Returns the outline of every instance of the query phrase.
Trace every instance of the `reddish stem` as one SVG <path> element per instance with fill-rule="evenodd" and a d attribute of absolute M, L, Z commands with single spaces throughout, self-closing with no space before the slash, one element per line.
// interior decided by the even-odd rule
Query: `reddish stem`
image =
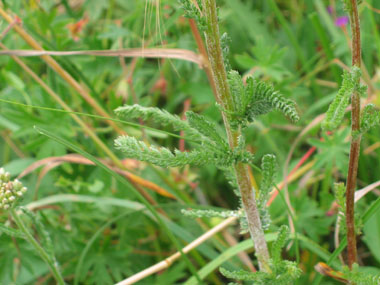
<path fill-rule="evenodd" d="M 350 269 L 352 269 L 352 265 L 357 262 L 357 256 L 356 239 L 354 217 L 354 197 L 356 185 L 360 147 L 361 136 L 352 137 L 351 145 L 346 190 L 346 215 L 347 237 L 348 265 Z M 360 28 L 358 9 L 356 0 L 351 0 L 350 20 L 352 33 L 352 65 L 360 68 L 361 64 L 361 51 Z M 352 108 L 352 123 L 351 128 L 353 133 L 360 130 L 360 94 L 355 91 L 352 95 L 352 100 L 351 104 Z"/>

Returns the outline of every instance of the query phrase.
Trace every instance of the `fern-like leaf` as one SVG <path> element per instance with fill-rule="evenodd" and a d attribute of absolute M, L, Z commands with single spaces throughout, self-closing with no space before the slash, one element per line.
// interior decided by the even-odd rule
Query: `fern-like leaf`
<path fill-rule="evenodd" d="M 369 105 L 366 105 L 362 113 L 361 120 L 361 124 L 360 133 L 364 133 L 368 131 L 370 129 L 375 126 L 380 125 L 380 111 L 376 109 L 375 105 L 371 104 L 367 104 Z"/>
<path fill-rule="evenodd" d="M 276 263 L 281 261 L 281 253 L 282 249 L 285 245 L 285 244 L 289 237 L 289 228 L 286 226 L 284 225 L 280 227 L 276 241 L 273 242 L 271 251 L 273 263 Z"/>
<path fill-rule="evenodd" d="M 302 272 L 303 271 L 299 268 L 298 268 L 296 263 L 291 261 L 286 260 L 282 260 L 273 266 L 276 277 L 275 280 L 276 280 L 274 284 L 279 284 L 277 285 L 284 284 L 295 284 L 295 280 L 296 280 L 301 276 Z"/>
<path fill-rule="evenodd" d="M 231 42 L 231 38 L 229 37 L 227 33 L 223 33 L 223 34 L 220 39 L 222 51 L 223 53 L 224 64 L 227 71 L 231 70 L 231 67 L 229 59 L 229 54 L 230 50 L 229 46 Z"/>
<path fill-rule="evenodd" d="M 231 166 L 235 161 L 235 157 L 233 153 L 227 150 L 225 153 L 211 151 L 206 148 L 198 150 L 198 149 L 188 152 L 182 152 L 176 149 L 173 152 L 165 147 L 158 148 L 154 146 L 148 146 L 143 142 L 139 141 L 132 137 L 126 136 L 120 136 L 115 141 L 115 147 L 125 153 L 128 158 L 133 158 L 141 161 L 145 161 L 163 167 L 178 167 L 188 165 L 188 164 L 200 166 L 209 164 L 213 164 L 223 168 Z"/>
<path fill-rule="evenodd" d="M 197 131 L 190 127 L 187 121 L 181 120 L 177 115 L 173 115 L 166 111 L 155 107 L 144 107 L 137 104 L 132 105 L 127 105 L 120 107 L 115 110 L 115 113 L 119 116 L 126 119 L 140 119 L 147 120 L 151 119 L 155 122 L 163 126 L 171 126 L 174 130 L 179 131 L 185 131 L 188 138 L 197 141 L 201 141 L 204 139 Z"/>
<path fill-rule="evenodd" d="M 246 86 L 243 85 L 242 79 L 238 72 L 231 70 L 228 74 L 228 80 L 234 104 L 234 110 L 229 112 L 223 111 L 227 113 L 233 123 L 231 127 L 236 128 L 240 126 L 244 127 L 249 123 L 251 123 L 259 116 L 267 113 L 274 109 L 281 111 L 286 116 L 290 118 L 294 122 L 299 121 L 299 116 L 295 107 L 295 103 L 292 101 L 284 97 L 269 84 L 250 77 L 248 77 Z"/>
<path fill-rule="evenodd" d="M 240 75 L 237 71 L 233 70 L 231 70 L 228 74 L 228 82 L 234 105 L 234 111 L 238 116 L 244 114 L 244 108 L 245 110 L 244 102 L 244 98 L 243 97 L 245 93 L 245 87 L 244 87 L 242 79 Z"/>
<path fill-rule="evenodd" d="M 295 280 L 299 278 L 302 272 L 296 265 L 295 263 L 290 261 L 284 260 L 272 265 L 271 269 L 272 271 L 271 273 L 263 272 L 251 272 L 242 270 L 234 271 L 230 271 L 224 268 L 220 268 L 221 274 L 228 278 L 231 278 L 244 281 L 253 281 L 253 284 L 268 285 L 266 284 L 277 285 L 291 285 L 295 283 Z"/>
<path fill-rule="evenodd" d="M 242 135 L 238 137 L 238 145 L 234 148 L 233 153 L 235 160 L 235 161 L 239 161 L 248 164 L 253 164 L 254 159 L 255 155 L 250 152 L 246 150 L 245 139 L 243 135 Z"/>
<path fill-rule="evenodd" d="M 322 124 L 322 128 L 325 130 L 333 130 L 337 128 L 341 123 L 345 114 L 345 110 L 349 104 L 351 94 L 355 91 L 363 94 L 366 88 L 365 86 L 361 86 L 359 82 L 361 72 L 359 68 L 354 66 L 350 72 L 344 71 L 342 85 L 333 101 L 330 105 L 326 114 L 326 116 Z"/>
<path fill-rule="evenodd" d="M 185 11 L 185 15 L 186 17 L 195 19 L 199 26 L 201 30 L 204 30 L 206 26 L 206 22 L 204 18 L 203 16 L 202 18 L 202 2 L 201 0 L 197 0 L 194 2 L 191 0 L 179 0 L 180 4 L 182 5 L 182 9 Z"/>
<path fill-rule="evenodd" d="M 344 277 L 353 284 L 360 285 L 376 285 L 380 284 L 380 275 L 375 275 L 368 273 L 359 271 L 359 267 L 358 264 L 353 264 L 353 267 L 351 271 L 347 266 L 344 266 L 342 272 L 343 270 Z"/>
<path fill-rule="evenodd" d="M 217 148 L 225 151 L 229 149 L 229 147 L 225 139 L 218 133 L 216 125 L 205 117 L 201 115 L 195 113 L 191 111 L 185 112 L 190 127 L 198 131 L 203 137 L 203 141 L 211 144 L 213 148 Z"/>
<path fill-rule="evenodd" d="M 222 267 L 219 269 L 222 275 L 228 278 L 240 280 L 245 281 L 255 281 L 255 284 L 264 284 L 268 274 L 263 272 L 251 272 L 243 270 L 234 271 L 230 271 Z"/>
<path fill-rule="evenodd" d="M 163 167 L 173 167 L 184 166 L 188 164 L 197 165 L 205 165 L 214 162 L 217 160 L 212 153 L 208 153 L 207 151 L 199 151 L 195 150 L 190 152 L 181 152 L 178 150 L 174 150 L 174 153 L 168 149 L 163 147 L 162 148 L 158 148 L 154 146 L 148 146 L 143 142 L 139 141 L 132 137 L 126 136 L 122 136 L 115 139 L 115 144 L 116 148 L 124 152 L 128 158 L 133 158 L 141 161 L 145 161 Z"/>
<path fill-rule="evenodd" d="M 290 118 L 293 122 L 297 122 L 299 120 L 299 116 L 293 101 L 286 98 L 282 96 L 279 92 L 275 90 L 273 86 L 265 82 L 252 78 L 247 78 L 246 94 L 244 97 L 245 113 L 247 117 L 249 122 L 252 122 L 257 116 L 265 114 L 274 109 L 281 111 L 284 115 Z"/>
<path fill-rule="evenodd" d="M 223 218 L 234 217 L 238 217 L 242 216 L 242 212 L 240 211 L 226 211 L 204 210 L 194 209 L 188 210 L 182 209 L 181 211 L 185 216 L 193 218 L 202 218 L 200 217 L 209 218 L 216 217 Z"/>
<path fill-rule="evenodd" d="M 261 181 L 257 199 L 257 204 L 259 209 L 260 217 L 263 229 L 266 230 L 269 228 L 271 221 L 269 212 L 266 204 L 268 200 L 269 194 L 272 189 L 276 175 L 276 156 L 268 154 L 263 157 L 261 166 L 262 170 L 262 181 Z"/>
<path fill-rule="evenodd" d="M 262 161 L 261 167 L 262 169 L 262 180 L 260 184 L 259 199 L 260 200 L 264 203 L 267 201 L 269 193 L 271 191 L 275 181 L 277 172 L 276 171 L 276 156 L 271 154 L 267 154 L 263 156 Z"/>

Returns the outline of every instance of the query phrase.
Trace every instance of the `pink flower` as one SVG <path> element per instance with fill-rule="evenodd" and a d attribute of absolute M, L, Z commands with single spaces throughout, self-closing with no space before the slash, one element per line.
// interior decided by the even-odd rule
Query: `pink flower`
<path fill-rule="evenodd" d="M 343 27 L 347 25 L 349 21 L 349 18 L 346 16 L 340 16 L 342 17 L 338 17 L 335 21 L 335 25 L 339 27 Z"/>

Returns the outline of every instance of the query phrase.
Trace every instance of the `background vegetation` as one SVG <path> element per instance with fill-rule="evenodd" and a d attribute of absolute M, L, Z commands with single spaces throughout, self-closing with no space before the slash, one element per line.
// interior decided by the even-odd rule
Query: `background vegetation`
<path fill-rule="evenodd" d="M 152 120 L 136 119 L 133 125 L 103 118 L 107 116 L 117 119 L 113 111 L 121 105 L 138 103 L 144 106 L 157 106 L 179 116 L 189 109 L 203 115 L 221 127 L 221 117 L 204 70 L 193 61 L 163 58 L 171 54 L 160 51 L 155 58 L 125 58 L 88 55 L 16 58 L 9 56 L 0 56 L 0 149 L 0 163 L 14 178 L 22 174 L 22 182 L 29 188 L 21 204 L 35 212 L 49 234 L 65 280 L 69 284 L 110 284 L 118 282 L 166 258 L 222 221 L 218 218 L 193 220 L 180 214 L 183 208 L 217 209 L 235 209 L 239 202 L 221 172 L 212 166 L 165 169 L 128 159 L 114 147 L 114 139 L 123 132 L 149 143 L 187 150 L 190 144 Z M 337 213 L 333 189 L 333 182 L 346 180 L 348 162 L 350 122 L 348 116 L 337 132 L 321 131 L 320 123 L 342 80 L 341 73 L 351 63 L 350 30 L 340 1 L 309 0 L 269 1 L 224 0 L 218 2 L 221 32 L 227 31 L 231 38 L 229 59 L 232 67 L 244 75 L 251 74 L 273 83 L 280 92 L 296 102 L 301 119 L 295 126 L 277 112 L 260 117 L 246 131 L 249 150 L 253 152 L 258 166 L 264 153 L 276 154 L 279 167 L 276 183 L 283 191 L 273 201 L 269 209 L 273 222 L 266 237 L 270 243 L 281 224 L 290 224 L 292 237 L 283 256 L 287 259 L 297 261 L 303 273 L 297 284 L 339 284 L 334 280 L 320 275 L 313 267 L 319 262 L 327 262 L 336 247 L 334 235 Z M 119 0 L 100 1 L 1 0 L 0 34 L 1 48 L 13 50 L 38 50 L 39 46 L 51 51 L 102 50 L 160 47 L 198 51 L 189 23 L 176 0 L 147 1 Z M 248 235 L 239 235 L 240 227 L 232 223 L 188 254 L 189 260 L 181 258 L 165 270 L 147 277 L 138 284 L 196 284 L 195 273 L 208 284 L 224 284 L 228 282 L 217 270 L 220 265 L 228 269 L 253 269 L 257 265 Z M 358 243 L 359 263 L 365 271 L 380 274 L 380 213 L 370 207 L 380 193 L 376 188 L 380 185 L 380 156 L 379 128 L 374 128 L 363 137 L 359 165 L 358 188 L 371 190 L 357 203 L 357 212 L 364 217 L 371 208 L 372 218 L 365 220 Z M 0 238 L 0 279 L 2 284 L 55 284 L 48 267 L 25 240 L 2 234 Z M 364 0 L 360 8 L 363 51 L 363 80 L 368 86 L 368 97 L 361 99 L 379 106 L 380 2 L 372 0 Z M 160 225 L 137 196 L 143 197 L 163 220 L 167 228 Z M 113 173 L 93 164 L 86 153 L 98 158 L 105 164 L 112 167 Z M 27 218 L 28 225 L 38 239 L 42 235 Z M 4 211 L 0 214 L 1 223 L 9 223 L 8 213 Z M 253 168 L 250 172 L 258 183 L 261 179 L 261 174 Z M 335 257 L 329 265 L 339 271 L 339 258 Z M 16 20 L 16 14 L 20 18 L 9 29 L 9 17 Z M 114 173 L 122 174 L 127 180 L 119 179 Z M 97 116 L 86 116 L 73 111 Z"/>

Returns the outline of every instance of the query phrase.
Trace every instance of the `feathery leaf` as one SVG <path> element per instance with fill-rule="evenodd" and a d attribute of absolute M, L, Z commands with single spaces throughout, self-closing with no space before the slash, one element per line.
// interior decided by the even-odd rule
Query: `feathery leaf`
<path fill-rule="evenodd" d="M 238 138 L 238 145 L 233 149 L 234 157 L 235 161 L 239 161 L 248 164 L 253 164 L 255 155 L 250 152 L 246 150 L 245 139 L 243 135 L 240 135 Z"/>
<path fill-rule="evenodd" d="M 268 285 L 266 284 L 277 285 L 289 285 L 294 284 L 294 281 L 299 278 L 302 272 L 296 265 L 295 263 L 287 260 L 281 261 L 275 264 L 272 260 L 270 260 L 272 273 L 269 273 L 261 271 L 257 272 L 251 272 L 242 270 L 234 271 L 230 271 L 226 269 L 221 267 L 220 270 L 221 274 L 228 278 L 231 278 L 244 281 L 253 281 L 253 284 Z"/>
<path fill-rule="evenodd" d="M 202 9 L 202 1 L 200 0 L 196 0 L 195 2 L 197 5 L 196 7 L 193 1 L 189 0 L 179 0 L 180 4 L 182 5 L 182 9 L 185 11 L 185 15 L 186 17 L 195 19 L 201 30 L 204 30 L 206 26 L 206 22 L 204 18 L 201 13 Z"/>
<path fill-rule="evenodd" d="M 174 130 L 179 131 L 185 131 L 187 136 L 188 137 L 194 140 L 199 141 L 203 140 L 203 138 L 197 131 L 190 127 L 187 121 L 182 120 L 177 116 L 171 114 L 165 110 L 160 109 L 155 107 L 145 107 L 135 104 L 133 105 L 127 105 L 116 108 L 115 113 L 119 116 L 128 119 L 133 119 L 140 118 L 144 120 L 152 119 L 154 122 L 158 123 L 163 126 L 171 126 Z"/>
<path fill-rule="evenodd" d="M 276 109 L 280 111 L 286 116 L 290 118 L 293 122 L 297 122 L 299 120 L 299 116 L 295 107 L 295 103 L 291 100 L 284 97 L 277 91 L 275 91 L 273 86 L 265 82 L 261 81 L 252 78 L 248 78 L 247 81 L 246 93 L 247 107 L 246 113 L 251 122 L 256 117 L 263 114 L 267 113 L 273 109 Z"/>
<path fill-rule="evenodd" d="M 354 66 L 350 72 L 344 71 L 342 85 L 339 90 L 337 95 L 332 102 L 329 107 L 324 120 L 321 127 L 325 130 L 333 130 L 337 128 L 341 123 L 345 114 L 345 110 L 349 104 L 351 94 L 355 91 L 361 94 L 365 91 L 366 87 L 360 85 L 359 81 L 361 74 L 360 68 Z"/>
<path fill-rule="evenodd" d="M 262 161 L 261 167 L 262 169 L 262 176 L 263 174 L 262 180 L 260 184 L 259 198 L 262 202 L 266 203 L 270 191 L 271 191 L 275 181 L 277 172 L 276 171 L 276 156 L 271 154 L 267 154 L 263 156 Z"/>
<path fill-rule="evenodd" d="M 203 137 L 203 141 L 213 145 L 214 148 L 218 148 L 224 151 L 230 149 L 225 139 L 218 133 L 216 125 L 205 117 L 201 115 L 195 113 L 191 111 L 186 112 L 186 117 L 188 121 L 190 127 L 198 131 Z"/>
<path fill-rule="evenodd" d="M 368 131 L 371 128 L 375 126 L 380 125 L 380 111 L 376 109 L 375 105 L 371 104 L 367 104 L 369 105 L 366 105 L 362 113 L 361 120 L 361 124 L 360 133 L 364 133 Z"/>
<path fill-rule="evenodd" d="M 223 33 L 220 39 L 222 51 L 223 53 L 224 64 L 227 71 L 231 70 L 231 64 L 230 66 L 229 56 L 230 50 L 229 46 L 231 42 L 231 38 L 229 37 L 227 33 Z"/>
<path fill-rule="evenodd" d="M 251 272 L 243 270 L 234 271 L 230 271 L 222 267 L 220 267 L 220 273 L 224 276 L 228 278 L 240 280 L 245 281 L 251 281 L 260 282 L 256 284 L 262 284 L 264 283 L 259 283 L 269 274 L 262 272 Z"/>
<path fill-rule="evenodd" d="M 234 104 L 234 110 L 229 112 L 223 111 L 227 113 L 232 123 L 232 127 L 236 128 L 240 126 L 244 127 L 249 123 L 251 123 L 259 116 L 267 113 L 274 109 L 281 111 L 286 116 L 290 118 L 294 122 L 299 121 L 299 116 L 295 107 L 295 103 L 291 100 L 285 98 L 268 83 L 249 77 L 248 76 L 246 86 L 244 86 L 241 77 L 237 71 L 231 70 L 228 74 L 228 81 Z"/>
<path fill-rule="evenodd" d="M 269 228 L 271 221 L 270 215 L 268 209 L 266 205 L 270 191 L 271 191 L 274 184 L 274 181 L 276 177 L 276 156 L 271 154 L 267 154 L 263 156 L 261 165 L 262 171 L 262 175 L 263 175 L 258 194 L 257 203 L 258 206 L 263 229 L 266 230 Z"/>
<path fill-rule="evenodd" d="M 242 216 L 242 212 L 240 211 L 224 211 L 206 210 L 192 209 L 188 210 L 182 209 L 180 212 L 186 216 L 193 218 L 197 218 L 206 217 L 210 218 L 215 217 L 225 218 L 232 217 L 238 217 Z"/>
<path fill-rule="evenodd" d="M 360 285 L 376 285 L 380 284 L 380 275 L 375 275 L 368 273 L 359 271 L 359 267 L 358 264 L 354 264 L 352 270 L 351 270 L 346 266 L 344 266 L 342 272 L 343 270 L 344 277 L 348 280 L 353 284 Z"/>
<path fill-rule="evenodd" d="M 281 251 L 289 237 L 289 228 L 286 226 L 284 225 L 280 227 L 276 241 L 273 242 L 271 251 L 273 263 L 277 263 L 281 261 Z"/>
<path fill-rule="evenodd" d="M 141 161 L 145 161 L 163 167 L 176 167 L 188 165 L 188 164 L 200 166 L 202 165 L 213 164 L 219 167 L 227 167 L 231 165 L 235 162 L 235 157 L 232 152 L 228 151 L 224 153 L 211 151 L 206 148 L 202 149 L 198 149 L 188 152 L 182 152 L 176 149 L 173 152 L 165 147 L 158 148 L 154 146 L 149 146 L 142 142 L 137 140 L 133 137 L 125 136 L 120 136 L 115 141 L 115 147 L 125 153 L 128 158 L 133 158 Z"/>
<path fill-rule="evenodd" d="M 174 150 L 174 153 L 168 149 L 163 147 L 162 148 L 158 148 L 154 146 L 148 146 L 143 142 L 139 141 L 132 137 L 126 136 L 120 136 L 115 140 L 115 144 L 116 148 L 124 152 L 128 158 L 133 158 L 138 160 L 143 161 L 149 162 L 156 165 L 164 167 L 171 167 L 184 166 L 188 164 L 197 165 L 204 165 L 213 162 L 213 155 L 205 151 L 201 152 L 196 150 L 189 152 L 181 152 L 178 150 Z"/>
<path fill-rule="evenodd" d="M 234 105 L 234 112 L 238 115 L 236 116 L 243 115 L 244 115 L 245 106 L 243 103 L 243 99 L 245 92 L 245 87 L 244 87 L 242 79 L 240 75 L 237 71 L 233 70 L 230 70 L 228 74 L 228 82 L 233 101 Z"/>

